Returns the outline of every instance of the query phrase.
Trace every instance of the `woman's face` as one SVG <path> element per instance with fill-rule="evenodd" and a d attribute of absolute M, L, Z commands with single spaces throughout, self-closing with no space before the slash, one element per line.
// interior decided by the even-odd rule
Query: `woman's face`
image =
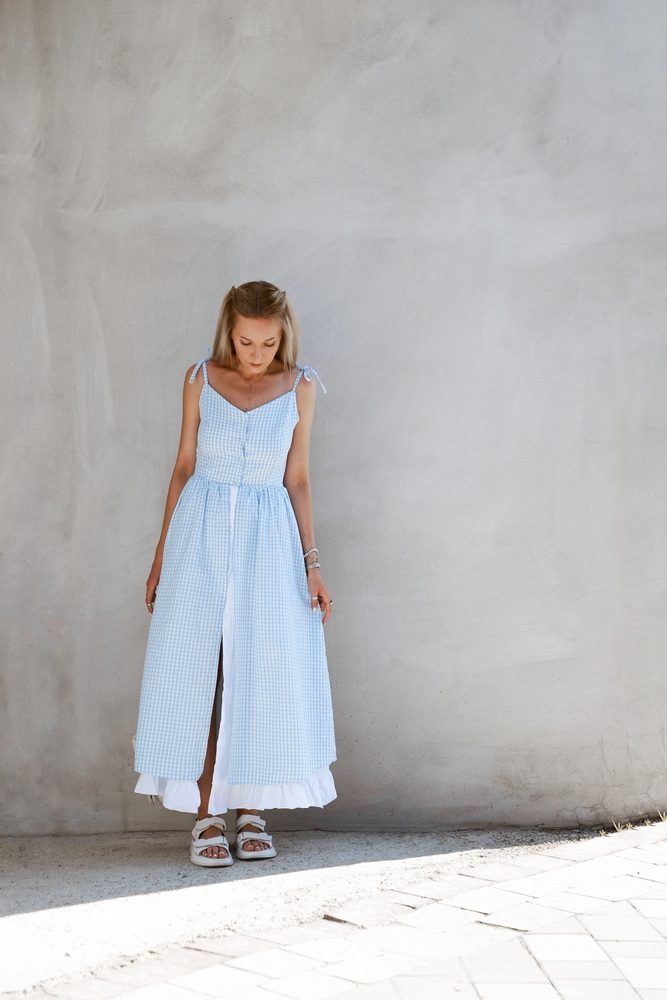
<path fill-rule="evenodd" d="M 278 351 L 282 337 L 280 320 L 276 317 L 258 318 L 253 318 L 238 316 L 231 336 L 239 362 L 239 368 L 248 373 L 258 373 L 267 369 Z"/>

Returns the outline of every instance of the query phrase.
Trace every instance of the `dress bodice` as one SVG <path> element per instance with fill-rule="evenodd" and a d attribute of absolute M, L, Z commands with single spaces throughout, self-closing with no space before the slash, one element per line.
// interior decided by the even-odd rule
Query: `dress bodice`
<path fill-rule="evenodd" d="M 282 485 L 288 452 L 291 446 L 294 429 L 299 419 L 296 397 L 296 388 L 302 375 L 309 381 L 315 373 L 313 369 L 299 366 L 299 370 L 293 389 L 249 411 L 241 410 L 215 391 L 209 383 L 206 362 L 202 361 L 194 370 L 190 381 L 194 380 L 197 370 L 202 367 L 204 379 L 200 400 L 200 424 L 198 432 L 195 474 L 221 483 L 261 487 Z"/>

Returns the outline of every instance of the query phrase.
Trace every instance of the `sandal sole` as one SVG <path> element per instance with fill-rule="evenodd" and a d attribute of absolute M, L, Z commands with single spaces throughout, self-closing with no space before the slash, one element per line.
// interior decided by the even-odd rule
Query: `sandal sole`
<path fill-rule="evenodd" d="M 240 860 L 245 860 L 249 861 L 254 860 L 268 860 L 277 857 L 277 852 L 275 848 L 264 851 L 254 852 L 246 852 L 240 849 L 236 849 L 236 858 Z"/>

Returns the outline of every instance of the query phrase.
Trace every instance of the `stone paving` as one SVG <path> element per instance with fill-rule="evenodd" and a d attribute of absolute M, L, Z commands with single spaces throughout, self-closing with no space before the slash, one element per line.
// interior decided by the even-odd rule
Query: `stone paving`
<path fill-rule="evenodd" d="M 349 1000 L 559 1000 L 667 1000 L 667 823 L 658 823 L 599 837 L 551 846 L 504 860 L 479 862 L 460 871 L 349 900 L 306 924 L 242 934 L 227 931 L 72 982 L 12 996 L 53 997 L 71 1000 L 200 1000 L 204 997 L 231 1000 L 326 1000 L 344 995 Z"/>

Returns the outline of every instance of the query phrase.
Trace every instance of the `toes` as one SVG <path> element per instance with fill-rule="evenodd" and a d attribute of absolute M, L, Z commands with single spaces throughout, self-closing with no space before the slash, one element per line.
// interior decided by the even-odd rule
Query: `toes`
<path fill-rule="evenodd" d="M 201 853 L 203 857 L 214 859 L 217 858 L 222 858 L 226 857 L 228 852 L 224 848 L 220 848 L 216 846 L 206 849 Z"/>

